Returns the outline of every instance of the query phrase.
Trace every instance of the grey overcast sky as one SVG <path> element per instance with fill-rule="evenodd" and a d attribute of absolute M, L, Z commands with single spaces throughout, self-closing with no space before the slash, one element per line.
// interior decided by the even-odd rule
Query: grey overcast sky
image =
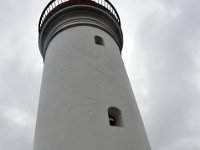
<path fill-rule="evenodd" d="M 121 18 L 124 37 L 124 46 L 122 55 L 144 123 L 148 135 L 152 150 L 200 150 L 200 7 L 200 0 L 110 0 L 118 11 Z M 47 0 L 10 0 L 5 1 L 1 1 L 0 10 L 0 40 L 1 42 L 0 55 L 0 150 L 32 150 L 34 132 L 39 94 L 43 65 L 42 58 L 39 53 L 37 40 L 38 36 L 37 27 L 39 18 L 43 9 L 49 1 Z"/>

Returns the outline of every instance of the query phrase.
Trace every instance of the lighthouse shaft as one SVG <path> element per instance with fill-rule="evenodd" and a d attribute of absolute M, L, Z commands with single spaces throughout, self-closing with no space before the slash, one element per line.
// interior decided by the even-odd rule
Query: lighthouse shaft
<path fill-rule="evenodd" d="M 53 12 L 48 18 L 48 20 L 43 19 L 44 24 L 41 25 L 39 41 L 40 50 L 44 60 L 44 68 L 40 96 L 36 129 L 35 133 L 34 150 L 123 150 L 150 150 L 149 144 L 137 105 L 128 79 L 122 59 L 120 54 L 123 42 L 121 29 L 118 20 L 110 12 L 103 9 L 99 4 L 90 3 L 84 4 L 83 2 L 79 4 L 66 4 Z"/>

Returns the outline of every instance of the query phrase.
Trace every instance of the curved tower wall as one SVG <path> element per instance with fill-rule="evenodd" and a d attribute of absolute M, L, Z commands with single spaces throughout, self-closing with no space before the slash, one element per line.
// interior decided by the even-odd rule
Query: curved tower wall
<path fill-rule="evenodd" d="M 121 50 L 119 44 L 110 29 L 105 29 L 106 26 L 112 27 L 108 21 L 103 18 L 99 19 L 90 14 L 79 13 L 75 12 L 75 14 L 61 17 L 49 22 L 40 34 L 40 49 L 44 59 L 44 68 L 41 89 L 36 129 L 35 133 L 34 150 L 150 150 L 149 144 L 141 118 L 124 66 L 120 53 Z M 112 124 L 109 114 L 114 118 L 114 120 L 119 122 Z M 109 111 L 109 108 L 117 109 L 119 112 Z M 94 40 L 97 35 L 98 39 Z M 45 47 L 45 42 L 47 43 Z"/>

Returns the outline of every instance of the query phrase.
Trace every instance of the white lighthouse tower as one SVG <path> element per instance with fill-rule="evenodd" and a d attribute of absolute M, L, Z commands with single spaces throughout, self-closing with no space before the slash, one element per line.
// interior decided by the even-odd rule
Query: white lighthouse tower
<path fill-rule="evenodd" d="M 44 68 L 41 89 L 37 121 L 35 135 L 34 150 L 150 150 L 150 146 L 145 131 L 137 105 L 130 85 L 120 53 L 123 45 L 123 37 L 121 29 L 120 20 L 117 12 L 111 3 L 107 0 L 52 0 L 46 7 L 43 12 L 39 24 L 39 46 L 44 62 Z"/>

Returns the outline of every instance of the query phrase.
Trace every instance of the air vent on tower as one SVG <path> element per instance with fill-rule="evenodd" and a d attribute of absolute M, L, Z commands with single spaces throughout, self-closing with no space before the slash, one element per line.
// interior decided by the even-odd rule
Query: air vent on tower
<path fill-rule="evenodd" d="M 122 116 L 121 112 L 118 108 L 114 107 L 110 107 L 108 110 L 108 115 L 110 126 L 114 126 L 121 127 L 123 126 Z"/>

